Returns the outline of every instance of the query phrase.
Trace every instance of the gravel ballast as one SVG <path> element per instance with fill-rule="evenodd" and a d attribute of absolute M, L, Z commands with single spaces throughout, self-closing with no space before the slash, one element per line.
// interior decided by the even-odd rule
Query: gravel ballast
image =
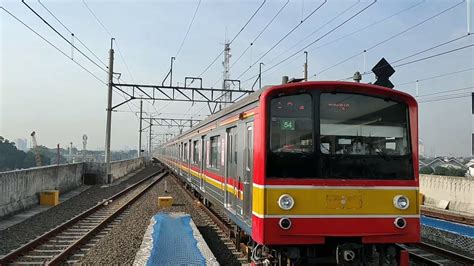
<path fill-rule="evenodd" d="M 128 215 L 123 218 L 121 223 L 117 225 L 87 253 L 81 263 L 85 264 L 102 265 L 106 264 L 121 265 L 125 264 L 129 265 L 133 263 L 135 255 L 140 247 L 144 234 L 152 216 L 159 212 L 182 212 L 190 214 L 194 222 L 216 258 L 221 265 L 240 265 L 231 252 L 213 229 L 208 225 L 195 204 L 178 186 L 177 182 L 173 177 L 168 175 L 136 202 L 129 210 Z M 160 208 L 158 205 L 158 196 L 172 196 L 174 200 L 173 206 L 169 208 Z M 168 193 L 165 193 L 165 183 L 166 181 Z"/>
<path fill-rule="evenodd" d="M 134 183 L 142 179 L 159 170 L 158 166 L 149 166 L 139 172 L 126 180 L 109 187 L 101 187 L 104 185 L 95 185 L 76 196 L 56 206 L 27 219 L 22 222 L 15 225 L 4 230 L 0 231 L 0 257 L 41 235 L 84 211 L 94 206 L 99 202 L 110 197 Z"/>

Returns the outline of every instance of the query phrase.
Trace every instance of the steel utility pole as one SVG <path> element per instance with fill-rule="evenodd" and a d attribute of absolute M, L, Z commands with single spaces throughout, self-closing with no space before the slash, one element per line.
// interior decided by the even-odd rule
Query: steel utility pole
<path fill-rule="evenodd" d="M 261 68 L 262 70 L 262 65 L 264 65 L 264 63 L 260 62 L 259 65 L 259 89 L 263 88 L 262 87 L 261 82 L 262 84 L 262 76 L 261 72 L 262 74 Z"/>
<path fill-rule="evenodd" d="M 110 146 L 111 142 L 111 132 L 112 100 L 113 78 L 113 65 L 114 57 L 113 42 L 114 38 L 111 38 L 111 46 L 109 52 L 109 57 L 108 80 L 108 94 L 107 111 L 106 132 L 105 155 L 105 168 L 107 183 L 111 183 L 112 180 L 111 175 L 111 164 L 110 166 L 111 158 Z"/>
<path fill-rule="evenodd" d="M 142 112 L 143 106 L 143 102 L 144 101 L 140 100 L 140 111 L 139 128 L 139 136 L 138 153 L 138 157 L 141 157 L 142 138 L 142 118 L 143 110 Z"/>
<path fill-rule="evenodd" d="M 152 125 L 153 121 L 152 118 L 150 118 L 149 123 L 150 123 L 149 132 L 149 157 L 151 160 L 152 144 L 151 145 L 152 138 L 152 129 L 153 123 Z"/>
<path fill-rule="evenodd" d="M 304 81 L 308 81 L 308 52 L 306 51 L 304 51 L 305 57 L 304 72 Z"/>

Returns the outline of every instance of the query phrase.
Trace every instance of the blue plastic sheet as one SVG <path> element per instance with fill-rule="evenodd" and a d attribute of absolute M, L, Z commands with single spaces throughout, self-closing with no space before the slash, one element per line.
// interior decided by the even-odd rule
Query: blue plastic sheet
<path fill-rule="evenodd" d="M 147 266 L 154 265 L 206 265 L 206 260 L 197 246 L 197 241 L 193 236 L 193 231 L 190 224 L 191 218 L 189 215 L 178 216 L 171 216 L 167 214 L 161 213 L 154 216 L 155 222 L 152 235 L 153 241 L 153 247 L 149 258 L 147 262 Z"/>
<path fill-rule="evenodd" d="M 425 226 L 427 226 L 439 229 L 445 231 L 464 236 L 473 238 L 474 236 L 474 227 L 469 225 L 461 224 L 448 221 L 440 219 L 428 217 L 426 216 L 421 216 L 421 223 Z"/>

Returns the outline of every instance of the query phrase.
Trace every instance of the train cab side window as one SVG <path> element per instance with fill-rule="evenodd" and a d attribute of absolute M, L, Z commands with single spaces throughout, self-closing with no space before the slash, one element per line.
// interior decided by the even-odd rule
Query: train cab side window
<path fill-rule="evenodd" d="M 274 153 L 311 153 L 313 150 L 313 111 L 311 94 L 299 94 L 297 95 L 292 95 L 275 98 L 271 100 L 270 134 L 270 151 Z"/>
<path fill-rule="evenodd" d="M 266 169 L 267 177 L 274 178 L 302 178 L 315 177 L 317 174 L 317 168 L 315 165 L 315 160 L 313 143 L 314 135 L 313 102 L 311 94 L 303 93 L 305 94 L 285 95 L 271 99 L 269 117 L 269 138 Z"/>
<path fill-rule="evenodd" d="M 219 169 L 219 155 L 220 145 L 219 136 L 215 136 L 210 138 L 210 168 Z"/>

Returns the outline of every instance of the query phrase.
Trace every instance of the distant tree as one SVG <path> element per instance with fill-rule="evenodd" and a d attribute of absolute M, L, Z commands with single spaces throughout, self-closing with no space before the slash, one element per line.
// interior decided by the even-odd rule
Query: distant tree
<path fill-rule="evenodd" d="M 439 166 L 435 167 L 435 169 L 434 174 L 439 175 L 446 175 L 446 174 L 448 170 L 446 167 L 440 166 Z"/>
<path fill-rule="evenodd" d="M 14 142 L 10 142 L 9 140 L 4 138 L 5 137 L 0 136 L 0 171 L 5 171 L 17 169 L 22 167 L 22 164 L 26 155 L 23 151 L 17 149 Z"/>
<path fill-rule="evenodd" d="M 448 169 L 446 175 L 451 176 L 465 176 L 467 170 L 463 169 L 456 168 L 452 167 L 448 167 Z"/>
<path fill-rule="evenodd" d="M 433 174 L 434 172 L 432 168 L 428 166 L 424 166 L 426 167 L 422 167 L 420 170 L 420 173 L 423 174 Z"/>

